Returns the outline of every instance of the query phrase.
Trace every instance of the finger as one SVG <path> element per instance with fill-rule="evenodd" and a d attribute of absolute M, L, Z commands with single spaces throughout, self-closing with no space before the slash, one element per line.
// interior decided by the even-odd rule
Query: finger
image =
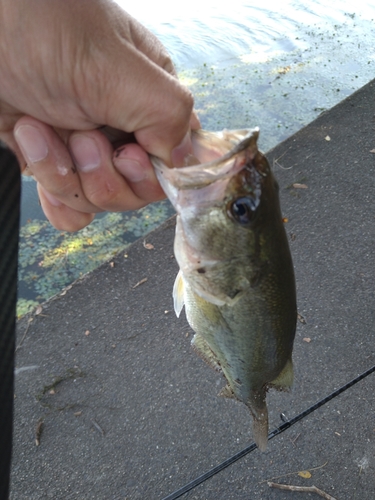
<path fill-rule="evenodd" d="M 14 135 L 23 156 L 26 160 L 30 171 L 36 179 L 45 189 L 49 193 L 65 205 L 80 212 L 93 213 L 100 211 L 100 209 L 88 201 L 83 192 L 78 174 L 66 145 L 55 131 L 49 126 L 33 118 L 25 116 L 16 122 Z"/>
<path fill-rule="evenodd" d="M 190 120 L 190 126 L 191 130 L 197 130 L 201 128 L 201 124 L 197 114 L 193 109 Z"/>
<path fill-rule="evenodd" d="M 147 154 L 139 145 L 133 143 L 122 146 L 115 151 L 113 157 L 113 163 L 118 172 L 126 179 L 130 187 L 135 195 L 146 203 L 157 201 L 165 198 L 165 195 L 156 177 L 154 169 Z"/>
<path fill-rule="evenodd" d="M 104 124 L 128 132 L 134 132 L 137 140 L 144 150 L 163 159 L 165 163 L 172 165 L 172 150 L 178 147 L 189 153 L 193 150 L 189 138 L 189 124 L 194 100 L 189 90 L 180 84 L 176 78 L 169 73 L 173 71 L 173 65 L 169 64 L 170 59 L 165 50 L 147 30 L 132 19 L 125 23 L 115 23 L 115 33 L 112 27 L 112 35 L 122 43 L 110 50 L 110 58 L 105 46 L 99 47 L 96 56 L 97 63 L 101 68 L 102 82 L 99 77 L 99 83 L 102 88 L 100 100 L 89 91 L 81 103 L 82 108 L 90 111 L 90 119 L 92 123 L 103 123 L 103 116 L 107 117 Z M 119 19 L 124 12 L 119 8 Z M 92 102 L 97 103 L 93 110 Z M 124 53 L 126 53 L 126 58 L 124 63 Z M 106 78 L 109 73 L 111 78 Z"/>
<path fill-rule="evenodd" d="M 170 74 L 177 77 L 177 73 L 170 57 L 166 49 L 158 38 L 151 32 L 135 19 L 131 17 L 131 39 L 135 47 L 141 52 L 150 60 Z"/>
<path fill-rule="evenodd" d="M 72 232 L 77 231 L 85 227 L 92 222 L 95 216 L 93 213 L 86 213 L 80 212 L 69 207 L 60 202 L 59 200 L 45 190 L 40 183 L 37 183 L 37 188 L 40 201 L 43 211 L 50 222 L 55 228 L 59 230 Z"/>
<path fill-rule="evenodd" d="M 68 142 L 70 151 L 77 169 L 85 196 L 93 205 L 107 211 L 135 210 L 142 207 L 149 202 L 160 198 L 161 194 L 151 165 L 146 154 L 141 158 L 136 157 L 134 161 L 127 162 L 127 152 L 124 160 L 120 151 L 118 159 L 118 169 L 116 169 L 112 161 L 113 153 L 112 147 L 107 138 L 98 130 L 83 132 L 76 132 L 71 135 Z M 144 188 L 138 187 L 141 182 L 145 184 Z M 145 195 L 146 199 L 139 196 L 138 192 Z"/>

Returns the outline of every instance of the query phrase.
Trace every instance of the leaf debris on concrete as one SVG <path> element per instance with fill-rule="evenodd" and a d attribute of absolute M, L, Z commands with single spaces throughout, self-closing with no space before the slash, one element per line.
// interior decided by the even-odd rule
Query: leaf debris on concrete
<path fill-rule="evenodd" d="M 307 322 L 305 318 L 299 313 L 297 313 L 297 318 L 299 322 L 303 324 L 307 324 Z"/>
<path fill-rule="evenodd" d="M 99 432 L 103 437 L 105 434 L 105 432 L 104 431 L 98 423 L 94 420 L 92 420 L 92 423 L 94 426 Z"/>
<path fill-rule="evenodd" d="M 153 245 L 150 243 L 146 243 L 146 240 L 144 240 L 143 243 L 144 248 L 148 249 L 146 250 L 150 250 L 154 249 L 154 245 Z"/>
<path fill-rule="evenodd" d="M 148 279 L 149 278 L 144 278 L 142 279 L 133 286 L 132 289 L 135 289 L 136 288 L 147 281 Z"/>
<path fill-rule="evenodd" d="M 38 421 L 36 426 L 35 433 L 35 445 L 38 446 L 40 445 L 40 440 L 42 433 L 44 424 L 44 420 L 42 416 Z"/>
<path fill-rule="evenodd" d="M 283 484 L 275 483 L 271 482 L 267 482 L 268 486 L 271 487 L 279 489 L 292 491 L 297 492 L 317 493 L 319 495 L 323 498 L 327 500 L 336 500 L 336 499 L 327 493 L 321 490 L 315 486 L 308 487 L 298 486 Z"/>
<path fill-rule="evenodd" d="M 279 479 L 293 475 L 297 475 L 302 471 L 296 471 L 288 473 L 279 476 L 273 477 L 272 478 L 261 481 L 260 484 L 267 482 L 268 483 L 273 481 Z M 312 468 L 307 469 L 302 472 L 309 472 L 317 470 L 325 467 L 328 463 L 328 461 L 325 462 L 325 463 L 319 466 Z"/>

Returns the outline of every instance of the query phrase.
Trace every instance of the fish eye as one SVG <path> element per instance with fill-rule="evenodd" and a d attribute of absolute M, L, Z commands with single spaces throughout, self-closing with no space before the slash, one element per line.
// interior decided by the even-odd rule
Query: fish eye
<path fill-rule="evenodd" d="M 247 197 L 241 197 L 232 202 L 229 208 L 230 215 L 239 223 L 244 225 L 248 224 L 254 220 L 255 213 L 257 206 L 254 199 Z"/>

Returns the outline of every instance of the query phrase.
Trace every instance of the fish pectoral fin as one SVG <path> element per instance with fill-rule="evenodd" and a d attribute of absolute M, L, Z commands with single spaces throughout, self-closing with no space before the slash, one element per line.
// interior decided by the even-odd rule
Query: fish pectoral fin
<path fill-rule="evenodd" d="M 294 376 L 292 360 L 290 356 L 285 366 L 277 378 L 267 385 L 269 388 L 273 388 L 280 391 L 289 391 L 293 383 Z"/>
<path fill-rule="evenodd" d="M 179 317 L 182 310 L 184 306 L 185 301 L 184 298 L 184 282 L 181 270 L 180 270 L 176 277 L 173 288 L 173 292 L 174 308 L 176 316 Z"/>
<path fill-rule="evenodd" d="M 192 347 L 199 356 L 212 368 L 216 371 L 222 372 L 221 366 L 219 361 L 217 357 L 208 344 L 201 335 L 195 334 L 191 342 Z"/>

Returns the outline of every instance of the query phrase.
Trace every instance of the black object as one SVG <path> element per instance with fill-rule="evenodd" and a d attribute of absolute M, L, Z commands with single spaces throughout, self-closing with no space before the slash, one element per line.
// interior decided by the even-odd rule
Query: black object
<path fill-rule="evenodd" d="M 0 145 L 0 430 L 0 500 L 7 500 L 9 493 L 9 486 L 12 444 L 12 435 L 14 380 L 14 361 L 15 329 L 17 290 L 17 273 L 20 206 L 20 171 L 19 166 L 14 156 L 11 152 Z"/>

